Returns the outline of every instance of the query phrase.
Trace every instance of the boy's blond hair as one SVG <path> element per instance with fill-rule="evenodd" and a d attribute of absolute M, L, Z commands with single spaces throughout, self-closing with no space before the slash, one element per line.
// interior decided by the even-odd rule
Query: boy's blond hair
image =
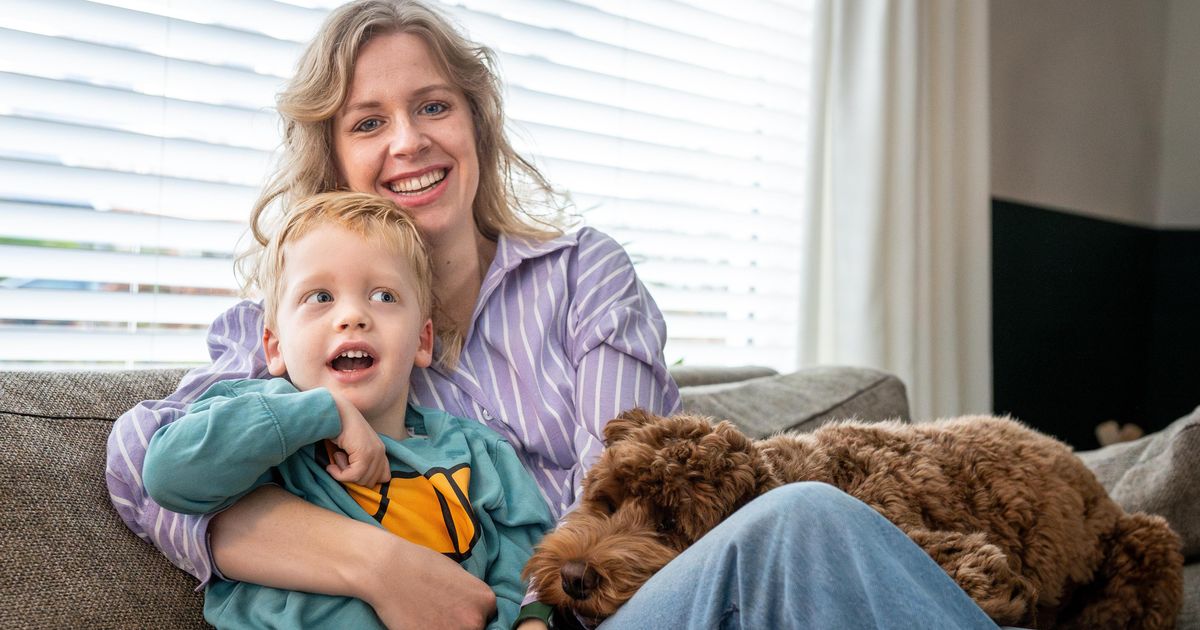
<path fill-rule="evenodd" d="M 432 272 L 427 249 L 411 218 L 391 200 L 370 194 L 345 192 L 329 192 L 308 197 L 286 211 L 278 228 L 254 260 L 243 280 L 243 291 L 249 295 L 259 295 L 264 299 L 265 327 L 277 331 L 278 307 L 282 298 L 285 261 L 284 247 L 324 225 L 336 225 L 357 234 L 367 241 L 382 246 L 406 259 L 414 278 L 418 304 L 423 317 L 431 317 L 433 309 Z"/>

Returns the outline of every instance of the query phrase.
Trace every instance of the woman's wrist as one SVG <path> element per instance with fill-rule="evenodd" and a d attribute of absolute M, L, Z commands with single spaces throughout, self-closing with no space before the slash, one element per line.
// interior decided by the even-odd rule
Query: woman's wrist
<path fill-rule="evenodd" d="M 392 577 L 397 571 L 408 566 L 407 557 L 407 547 L 412 543 L 381 528 L 366 525 L 371 531 L 348 541 L 347 561 L 341 562 L 336 569 L 350 590 L 349 594 L 362 600 L 376 608 L 381 598 L 395 596 L 394 585 L 403 582 Z"/>

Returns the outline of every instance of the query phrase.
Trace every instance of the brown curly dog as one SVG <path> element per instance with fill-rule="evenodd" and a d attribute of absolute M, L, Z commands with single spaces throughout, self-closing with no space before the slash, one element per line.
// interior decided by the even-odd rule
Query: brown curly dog
<path fill-rule="evenodd" d="M 600 620 L 612 614 L 664 565 L 751 499 L 784 483 L 809 480 L 831 484 L 873 507 L 911 537 L 999 624 L 1046 628 L 1172 628 L 1182 603 L 1182 559 L 1180 539 L 1159 516 L 1126 513 L 1110 499 L 1088 468 L 1062 443 L 1006 418 L 968 417 L 920 425 L 843 423 L 826 425 L 810 434 L 787 434 L 753 442 L 729 423 L 684 415 L 663 419 L 635 409 L 610 422 L 605 430 L 607 448 L 584 480 L 581 504 L 538 547 L 524 570 L 545 603 L 573 610 L 587 619 Z"/>

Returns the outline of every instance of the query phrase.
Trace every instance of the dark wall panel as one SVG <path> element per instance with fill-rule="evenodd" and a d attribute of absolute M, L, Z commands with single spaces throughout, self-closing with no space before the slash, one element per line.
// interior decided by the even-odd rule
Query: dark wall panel
<path fill-rule="evenodd" d="M 1159 234 L 1154 231 L 1001 200 L 993 200 L 993 336 L 995 411 L 1011 414 L 1082 449 L 1095 448 L 1094 426 L 1108 419 L 1137 423 L 1151 431 L 1169 421 L 1150 405 L 1148 376 L 1163 359 L 1156 354 L 1183 351 L 1165 338 L 1160 345 L 1152 327 L 1159 325 L 1156 294 L 1179 279 L 1164 276 L 1175 264 L 1156 255 Z M 1200 391 L 1194 391 L 1195 404 L 1200 404 Z"/>

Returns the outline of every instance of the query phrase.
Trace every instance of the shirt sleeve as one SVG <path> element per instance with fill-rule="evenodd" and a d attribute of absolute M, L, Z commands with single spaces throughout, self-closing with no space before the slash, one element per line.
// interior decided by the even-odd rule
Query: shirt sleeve
<path fill-rule="evenodd" d="M 322 388 L 300 392 L 284 378 L 265 380 L 228 381 L 217 383 L 191 405 L 187 413 L 176 421 L 159 429 L 149 443 L 143 467 L 144 486 L 150 497 L 163 508 L 183 514 L 207 514 L 224 510 L 254 488 L 269 482 L 271 470 L 304 446 L 338 434 L 342 425 L 336 406 L 328 391 Z"/>
<path fill-rule="evenodd" d="M 125 523 L 139 537 L 152 543 L 174 564 L 198 578 L 202 587 L 211 579 L 214 569 L 209 550 L 207 532 L 210 516 L 186 516 L 163 509 L 146 494 L 142 477 L 142 469 L 149 440 L 157 430 L 181 417 L 189 404 L 216 382 L 233 379 L 268 377 L 262 346 L 262 308 L 257 302 L 243 301 L 219 316 L 208 330 L 207 343 L 212 363 L 189 372 L 182 380 L 177 390 L 163 400 L 144 401 L 117 419 L 110 433 L 107 446 L 106 481 L 114 508 Z"/>
<path fill-rule="evenodd" d="M 640 407 L 657 414 L 668 415 L 678 411 L 680 401 L 678 389 L 667 368 L 663 354 L 666 338 L 665 321 L 655 302 L 637 276 L 629 256 L 617 242 L 602 233 L 585 228 L 579 236 L 575 299 L 568 313 L 572 360 L 576 368 L 575 406 L 576 418 L 574 441 L 577 461 L 572 480 L 577 493 L 584 474 L 598 457 L 603 447 L 603 428 L 608 421 L 630 408 Z"/>

